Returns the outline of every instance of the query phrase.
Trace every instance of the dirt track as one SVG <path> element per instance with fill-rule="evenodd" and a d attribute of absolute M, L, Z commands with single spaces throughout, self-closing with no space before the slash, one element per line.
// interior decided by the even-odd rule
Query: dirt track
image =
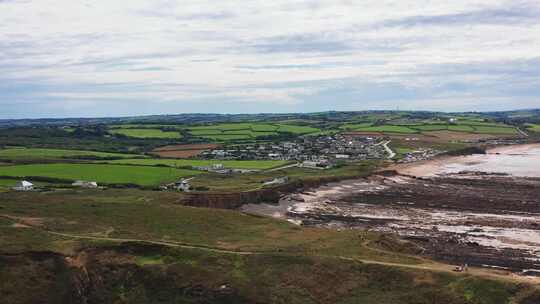
<path fill-rule="evenodd" d="M 123 238 L 98 237 L 65 233 L 61 233 L 52 231 L 43 230 L 50 234 L 67 238 L 78 239 L 97 240 L 122 243 L 130 243 L 128 242 L 143 243 L 178 248 L 192 249 L 225 254 L 244 255 L 252 255 L 275 254 L 275 252 L 261 252 L 228 250 L 219 248 L 167 241 Z M 348 261 L 355 261 L 370 264 L 404 268 L 450 273 L 458 275 L 454 270 L 454 266 L 435 262 L 427 260 L 420 264 L 408 264 L 384 262 L 373 260 L 336 256 L 326 256 L 319 257 L 331 258 L 335 258 Z M 471 267 L 468 272 L 461 275 L 470 275 L 499 280 L 532 284 L 540 284 L 540 278 L 518 276 L 506 271 L 497 271 Z M 0 215 L 1 217 L 27 224 L 24 218 L 17 218 L 12 216 Z M 29 228 L 42 229 L 42 227 L 36 226 L 28 226 Z"/>

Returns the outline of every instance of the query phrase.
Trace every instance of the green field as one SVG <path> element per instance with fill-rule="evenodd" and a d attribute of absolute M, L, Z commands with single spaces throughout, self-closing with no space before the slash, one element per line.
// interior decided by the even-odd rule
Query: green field
<path fill-rule="evenodd" d="M 174 181 L 182 177 L 193 176 L 201 173 L 200 171 L 186 170 L 160 167 L 138 166 L 120 165 L 98 164 L 34 164 L 28 165 L 4 166 L 0 167 L 0 176 L 16 177 L 20 178 L 27 177 L 45 177 L 59 179 L 96 181 L 102 184 L 136 184 L 142 186 L 156 186 L 168 182 Z"/>
<path fill-rule="evenodd" d="M 341 126 L 340 129 L 351 130 L 355 130 L 370 127 L 372 126 L 372 123 L 348 123 Z"/>
<path fill-rule="evenodd" d="M 279 124 L 278 132 L 286 132 L 296 134 L 298 135 L 307 134 L 318 132 L 322 131 L 321 130 L 317 128 L 307 126 L 289 125 L 283 124 Z"/>
<path fill-rule="evenodd" d="M 216 290 L 225 284 L 235 291 L 221 303 L 282 303 L 453 304 L 537 304 L 538 292 L 530 286 L 486 277 L 437 270 L 436 265 L 410 255 L 416 246 L 380 234 L 354 229 L 341 230 L 296 226 L 284 221 L 227 210 L 185 207 L 176 203 L 179 193 L 111 189 L 107 191 L 52 192 L 45 195 L 38 193 L 7 193 L 0 196 L 2 214 L 24 219 L 39 219 L 43 225 L 23 229 L 15 227 L 16 220 L 0 217 L 0 252 L 9 254 L 9 261 L 22 261 L 16 254 L 31 251 L 35 253 L 24 255 L 22 262 L 2 264 L 0 291 L 8 303 L 20 303 L 12 300 L 28 299 L 23 303 L 34 303 L 36 293 L 44 303 L 61 303 L 60 297 L 77 273 L 75 269 L 61 270 L 65 256 L 82 256 L 89 259 L 84 269 L 100 280 L 99 296 L 88 303 L 154 303 L 156 298 L 161 303 L 214 303 L 202 290 Z M 66 235 L 122 239 L 126 238 L 193 245 L 191 249 L 138 243 L 92 241 Z M 53 252 L 64 253 L 56 263 L 49 258 Z M 402 267 L 372 264 L 364 261 L 398 264 Z M 55 235 L 47 232 L 61 232 L 67 236 Z M 195 286 L 197 293 L 185 292 Z M 84 293 L 85 299 L 97 291 Z M 229 252 L 211 251 L 223 248 Z"/>
<path fill-rule="evenodd" d="M 492 134 L 511 135 L 516 135 L 519 133 L 518 132 L 515 128 L 511 127 L 506 127 L 486 126 L 479 126 L 475 125 L 474 127 L 475 131 L 473 132 L 481 134 Z"/>
<path fill-rule="evenodd" d="M 76 150 L 54 149 L 28 148 L 12 148 L 10 149 L 4 149 L 0 150 L 0 159 L 21 160 L 35 160 L 58 159 L 65 159 L 94 158 L 126 158 L 145 157 L 145 156 L 133 154 L 113 153 L 109 153 L 92 151 Z"/>
<path fill-rule="evenodd" d="M 486 121 L 485 121 L 481 119 L 477 120 L 471 119 L 462 119 L 457 121 L 458 124 L 461 125 L 481 126 L 503 127 L 507 127 L 509 126 L 501 123 Z"/>
<path fill-rule="evenodd" d="M 449 127 L 449 125 L 443 124 L 427 124 L 423 125 L 410 125 L 408 126 L 409 128 L 421 131 L 443 131 L 448 129 Z"/>
<path fill-rule="evenodd" d="M 517 135 L 517 130 L 513 127 L 508 125 L 482 121 L 484 120 L 460 120 L 458 124 L 437 123 L 433 121 L 426 121 L 421 124 L 417 123 L 403 124 L 389 124 L 374 126 L 369 123 L 349 124 L 345 124 L 340 127 L 343 129 L 364 132 L 398 133 L 407 134 L 440 131 L 449 131 L 484 134 L 509 135 Z"/>
<path fill-rule="evenodd" d="M 8 190 L 16 185 L 16 183 L 20 181 L 19 179 L 13 179 L 1 178 L 0 181 L 0 192 L 3 192 Z"/>
<path fill-rule="evenodd" d="M 119 125 L 110 125 L 109 128 L 112 129 L 162 129 L 166 128 L 171 129 L 182 129 L 182 126 L 177 125 L 159 124 L 121 124 Z"/>
<path fill-rule="evenodd" d="M 540 132 L 540 124 L 527 124 L 526 127 L 527 125 L 527 130 L 535 132 Z"/>
<path fill-rule="evenodd" d="M 469 125 L 449 125 L 447 130 L 461 132 L 474 133 L 475 130 L 474 127 L 473 127 Z"/>
<path fill-rule="evenodd" d="M 315 250 L 320 254 L 335 254 L 341 256 L 360 256 L 395 262 L 418 263 L 418 259 L 406 256 L 400 256 L 393 253 L 384 253 L 366 248 L 365 243 L 372 238 L 376 238 L 376 234 L 355 230 L 339 232 L 331 229 L 317 228 L 301 228 L 286 221 L 244 214 L 233 210 L 194 208 L 180 205 L 176 202 L 182 193 L 145 191 L 134 189 L 111 189 L 107 191 L 96 191 L 88 190 L 65 192 L 54 192 L 43 195 L 39 193 L 11 193 L 0 195 L 0 204 L 3 214 L 9 214 L 46 219 L 46 228 L 53 231 L 68 231 L 73 234 L 86 235 L 97 235 L 110 231 L 107 236 L 117 238 L 134 238 L 152 240 L 166 239 L 172 242 L 183 242 L 203 246 L 224 247 L 233 250 L 246 250 L 262 252 L 274 252 L 278 249 L 299 253 Z M 15 236 L 0 234 L 0 249 L 7 250 L 4 240 Z"/>
<path fill-rule="evenodd" d="M 243 140 L 247 140 L 252 139 L 251 135 L 249 134 L 234 134 L 230 135 L 224 134 L 221 134 L 217 135 L 202 135 L 198 136 L 200 137 L 214 141 L 224 141 Z"/>
<path fill-rule="evenodd" d="M 242 130 L 265 131 L 274 131 L 278 128 L 274 125 L 269 124 L 253 123 L 228 123 L 224 124 L 219 124 L 203 126 L 190 127 L 189 130 L 219 130 L 223 131 Z"/>
<path fill-rule="evenodd" d="M 163 165 L 180 168 L 181 167 L 209 166 L 216 164 L 223 164 L 225 168 L 246 169 L 264 170 L 284 165 L 288 162 L 286 161 L 258 160 L 251 161 L 231 160 L 186 160 L 164 159 L 124 159 L 122 160 L 106 161 L 110 164 L 125 164 L 149 166 Z"/>
<path fill-rule="evenodd" d="M 372 132 L 393 133 L 402 133 L 409 134 L 418 133 L 418 131 L 411 128 L 405 126 L 389 125 L 381 125 L 383 126 L 378 126 L 366 127 L 355 129 L 355 131 Z"/>
<path fill-rule="evenodd" d="M 114 134 L 118 134 L 130 137 L 139 138 L 162 138 L 179 139 L 183 136 L 178 132 L 172 131 L 163 131 L 160 129 L 132 129 L 128 128 L 124 129 L 115 129 L 109 130 L 109 133 Z"/>
<path fill-rule="evenodd" d="M 227 123 L 225 124 L 219 124 L 203 126 L 190 127 L 189 130 L 192 135 L 216 141 L 222 141 L 245 140 L 256 139 L 262 137 L 277 136 L 281 133 L 290 133 L 300 135 L 313 133 L 322 131 L 320 129 L 307 126 L 280 124 L 250 123 Z"/>
<path fill-rule="evenodd" d="M 222 135 L 223 133 L 223 131 L 222 130 L 212 129 L 206 129 L 204 130 L 191 130 L 190 133 L 195 136 L 201 136 L 218 135 Z"/>

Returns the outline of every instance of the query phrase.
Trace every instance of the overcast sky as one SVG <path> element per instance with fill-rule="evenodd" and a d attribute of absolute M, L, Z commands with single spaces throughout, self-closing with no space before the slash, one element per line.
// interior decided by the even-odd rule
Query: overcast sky
<path fill-rule="evenodd" d="M 207 112 L 218 113 L 307 112 L 332 110 L 407 109 L 454 111 L 472 110 L 497 110 L 540 107 L 540 0 L 349 0 L 310 1 L 272 0 L 259 1 L 197 0 L 0 0 L 0 118 L 113 116 Z"/>

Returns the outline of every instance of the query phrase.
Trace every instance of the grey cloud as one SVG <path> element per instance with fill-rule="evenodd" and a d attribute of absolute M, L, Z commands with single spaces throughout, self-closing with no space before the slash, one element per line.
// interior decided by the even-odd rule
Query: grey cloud
<path fill-rule="evenodd" d="M 313 52 L 318 53 L 338 53 L 352 50 L 353 48 L 350 44 L 336 39 L 323 37 L 324 35 L 305 34 L 303 35 L 296 35 L 272 37 L 260 40 L 250 45 L 251 48 L 260 53 L 285 53 L 292 52 L 309 53 Z"/>
<path fill-rule="evenodd" d="M 341 66 L 344 64 L 342 63 L 322 63 L 318 64 L 293 64 L 271 65 L 239 65 L 235 67 L 239 69 L 252 70 L 270 70 L 293 69 L 310 69 Z"/>
<path fill-rule="evenodd" d="M 517 7 L 502 9 L 490 9 L 473 11 L 453 14 L 427 16 L 416 16 L 399 19 L 384 21 L 377 25 L 387 27 L 404 27 L 427 26 L 437 26 L 482 24 L 521 23 L 529 22 L 538 23 L 540 19 L 540 10 L 534 6 L 521 6 Z"/>

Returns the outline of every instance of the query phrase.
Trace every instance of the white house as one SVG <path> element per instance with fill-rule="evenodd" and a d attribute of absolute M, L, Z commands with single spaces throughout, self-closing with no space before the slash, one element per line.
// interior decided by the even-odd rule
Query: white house
<path fill-rule="evenodd" d="M 98 188 L 98 186 L 97 182 L 91 181 L 82 181 L 80 180 L 75 182 L 71 185 L 73 186 L 85 188 Z"/>
<path fill-rule="evenodd" d="M 224 169 L 224 165 L 220 163 L 216 163 L 218 164 L 213 164 L 211 165 L 211 169 L 215 170 L 219 170 Z"/>
<path fill-rule="evenodd" d="M 190 183 L 189 185 L 189 180 L 187 180 L 183 179 L 175 183 L 175 187 L 178 191 L 189 192 L 191 188 Z"/>
<path fill-rule="evenodd" d="M 288 182 L 289 180 L 290 179 L 286 176 L 282 177 L 275 178 L 271 180 L 265 181 L 263 182 L 263 186 L 271 186 L 275 185 L 284 184 Z"/>
<path fill-rule="evenodd" d="M 23 180 L 23 181 L 18 182 L 12 189 L 16 191 L 30 191 L 34 189 L 34 185 L 31 182 Z"/>

